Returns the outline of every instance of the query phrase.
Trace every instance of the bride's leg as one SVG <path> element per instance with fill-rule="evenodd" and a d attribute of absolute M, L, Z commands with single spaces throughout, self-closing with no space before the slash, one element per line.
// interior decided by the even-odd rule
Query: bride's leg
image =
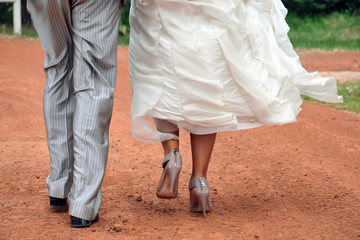
<path fill-rule="evenodd" d="M 178 137 L 179 135 L 179 130 L 176 125 L 171 123 L 171 122 L 165 120 L 154 118 L 154 121 L 157 128 L 160 132 L 166 133 L 170 133 Z M 164 151 L 164 156 L 165 156 L 169 153 L 175 149 L 177 149 L 179 152 L 179 140 L 177 139 L 172 139 L 164 141 L 163 140 L 162 144 Z"/>
<path fill-rule="evenodd" d="M 179 140 L 177 139 L 172 139 L 164 141 L 163 140 L 162 144 L 164 151 L 164 156 L 165 156 L 169 153 L 175 149 L 178 151 L 179 151 Z M 179 130 L 175 131 L 170 133 L 174 135 L 179 136 Z"/>
<path fill-rule="evenodd" d="M 209 163 L 216 137 L 216 133 L 212 133 L 214 134 L 198 135 L 194 134 L 190 134 L 191 138 L 192 157 L 193 165 L 191 179 L 198 177 L 207 177 L 207 172 Z"/>
<path fill-rule="evenodd" d="M 189 210 L 193 212 L 202 212 L 205 218 L 206 216 L 206 211 L 211 211 L 211 203 L 209 199 L 209 186 L 207 180 L 206 180 L 209 163 L 216 137 L 216 133 L 211 134 L 201 135 L 191 134 L 191 138 L 192 158 L 193 164 L 192 173 L 189 185 L 190 197 L 190 203 Z"/>
<path fill-rule="evenodd" d="M 157 188 L 156 195 L 160 198 L 164 198 L 168 199 L 177 197 L 178 193 L 178 184 L 179 176 L 182 165 L 182 159 L 179 153 L 179 139 L 168 139 L 170 140 L 163 141 L 162 144 L 164 151 L 163 167 L 164 169 L 159 181 Z M 166 133 L 170 133 L 176 136 L 179 136 L 179 131 L 177 126 L 165 120 L 157 119 L 155 117 L 154 121 L 159 131 Z"/>

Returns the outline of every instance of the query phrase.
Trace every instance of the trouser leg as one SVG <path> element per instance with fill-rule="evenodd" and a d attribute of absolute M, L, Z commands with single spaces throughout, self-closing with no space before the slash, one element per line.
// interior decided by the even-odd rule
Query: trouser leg
<path fill-rule="evenodd" d="M 72 60 L 73 50 L 71 34 L 71 11 L 68 0 L 28 0 L 27 5 L 42 45 L 45 55 L 45 60 L 44 67 L 46 74 L 46 81 L 43 98 L 43 108 L 46 127 L 48 148 L 49 148 L 51 163 L 51 172 L 47 179 L 47 183 L 50 196 L 61 198 L 66 198 L 72 183 L 73 147 L 72 120 L 74 109 L 74 102 L 72 76 Z"/>
<path fill-rule="evenodd" d="M 113 105 L 113 94 L 115 89 L 116 77 L 116 56 L 118 32 L 120 17 L 120 0 L 108 0 L 104 1 L 94 0 L 88 0 L 86 1 L 73 1 L 72 12 L 74 51 L 74 79 L 75 99 L 76 99 L 73 128 L 74 132 L 74 181 L 69 196 L 69 213 L 73 216 L 89 220 L 93 220 L 98 213 L 101 201 L 101 194 L 100 187 L 105 171 L 107 161 L 109 144 L 109 127 Z"/>

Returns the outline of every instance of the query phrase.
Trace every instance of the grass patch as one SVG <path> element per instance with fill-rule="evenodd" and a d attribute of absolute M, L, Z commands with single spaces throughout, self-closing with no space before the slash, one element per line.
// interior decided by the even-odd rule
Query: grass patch
<path fill-rule="evenodd" d="M 289 14 L 286 19 L 287 22 L 290 27 L 289 36 L 295 48 L 310 49 L 314 48 L 319 49 L 332 50 L 336 49 L 355 50 L 360 49 L 360 15 L 352 15 L 349 13 L 334 13 L 324 16 L 311 16 L 300 17 L 293 14 Z"/>
<path fill-rule="evenodd" d="M 311 98 L 306 96 L 302 96 L 305 101 L 321 103 L 332 106 L 333 107 L 338 110 L 343 111 L 349 111 L 357 113 L 360 113 L 360 80 L 353 82 L 348 82 L 340 84 L 338 84 L 338 94 L 343 96 L 344 103 L 335 103 L 337 104 L 329 103 L 324 103 Z"/>
<path fill-rule="evenodd" d="M 119 34 L 118 39 L 118 45 L 123 46 L 128 46 L 129 44 L 129 38 L 130 36 L 128 34 L 126 35 Z"/>
<path fill-rule="evenodd" d="M 22 26 L 22 34 L 21 36 L 13 34 L 13 30 L 12 26 L 3 24 L 1 25 L 0 26 L 0 36 L 7 36 L 24 38 L 37 39 L 39 38 L 35 29 L 31 27 Z M 129 35 L 127 32 L 125 35 L 120 33 L 118 37 L 118 45 L 125 46 L 127 46 L 129 43 Z"/>
<path fill-rule="evenodd" d="M 3 24 L 1 25 L 0 26 L 0 36 L 8 36 L 25 38 L 29 38 L 34 39 L 38 38 L 38 36 L 35 30 L 31 27 L 22 26 L 22 34 L 21 36 L 13 34 L 13 27 L 9 25 Z"/>
<path fill-rule="evenodd" d="M 336 49 L 355 50 L 360 50 L 360 15 L 352 15 L 349 13 L 333 13 L 325 16 L 321 15 L 300 17 L 294 14 L 289 13 L 286 20 L 290 27 L 289 36 L 295 48 L 308 49 L 319 49 L 332 50 Z M 129 44 L 129 30 L 127 25 L 123 25 L 120 28 L 120 32 L 117 44 L 125 46 Z M 32 28 L 23 26 L 22 30 L 24 34 L 20 37 L 29 38 L 38 38 L 36 31 Z M 0 27 L 0 35 L 14 36 L 12 27 L 3 23 Z"/>

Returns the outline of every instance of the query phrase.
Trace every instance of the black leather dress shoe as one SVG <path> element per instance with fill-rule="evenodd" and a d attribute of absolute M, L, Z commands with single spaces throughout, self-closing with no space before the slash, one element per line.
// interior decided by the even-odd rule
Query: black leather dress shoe
<path fill-rule="evenodd" d="M 50 195 L 50 206 L 53 207 L 65 207 L 67 204 L 67 199 L 65 198 L 59 198 L 51 197 Z"/>
<path fill-rule="evenodd" d="M 90 226 L 94 223 L 98 221 L 99 221 L 99 215 L 97 215 L 95 219 L 91 221 L 84 219 L 72 216 L 70 216 L 71 218 L 71 227 L 74 228 L 85 228 Z"/>

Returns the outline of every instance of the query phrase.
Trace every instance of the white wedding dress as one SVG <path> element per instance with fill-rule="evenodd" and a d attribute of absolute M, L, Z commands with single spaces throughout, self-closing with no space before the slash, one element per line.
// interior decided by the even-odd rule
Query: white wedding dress
<path fill-rule="evenodd" d="M 289 28 L 285 21 L 286 9 L 280 0 L 131 0 L 130 21 L 131 29 L 129 50 L 130 68 L 130 77 L 133 91 L 132 102 L 132 133 L 135 138 L 149 142 L 164 141 L 175 136 L 157 131 L 152 122 L 152 117 L 165 119 L 195 134 L 202 134 L 251 128 L 263 125 L 279 125 L 295 122 L 302 101 L 300 93 L 327 102 L 341 102 L 342 98 L 337 95 L 336 80 L 331 77 L 323 78 L 317 73 L 308 73 L 302 66 L 297 55 L 292 46 L 287 35 Z"/>

